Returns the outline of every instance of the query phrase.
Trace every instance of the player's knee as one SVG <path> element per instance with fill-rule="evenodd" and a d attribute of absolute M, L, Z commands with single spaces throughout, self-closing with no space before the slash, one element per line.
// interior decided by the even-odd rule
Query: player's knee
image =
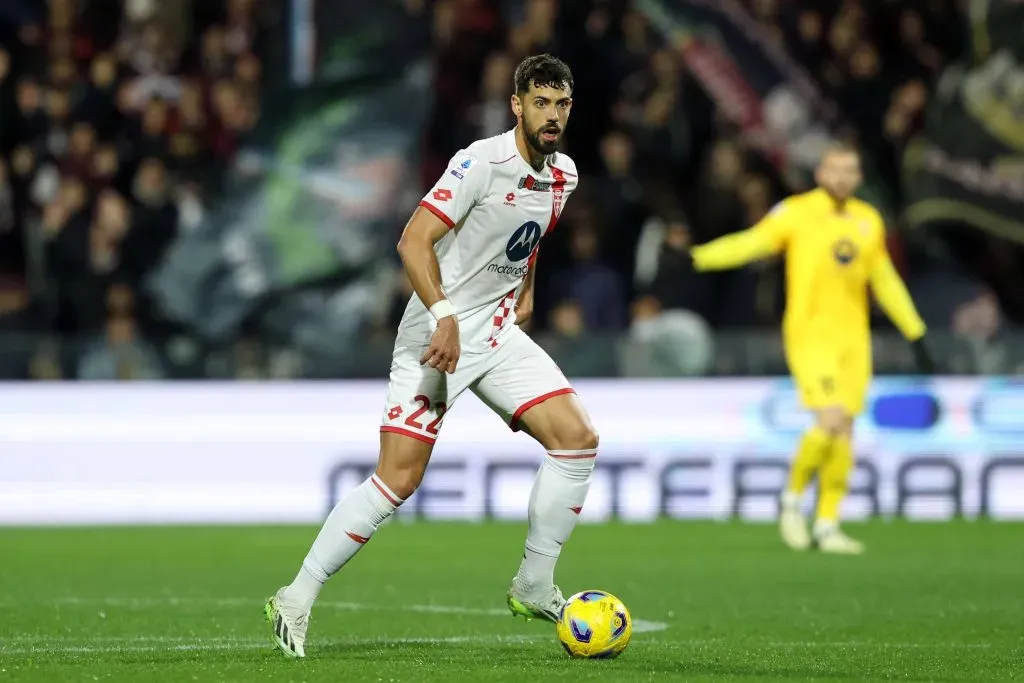
<path fill-rule="evenodd" d="M 422 481 L 424 469 L 411 466 L 390 467 L 378 466 L 376 473 L 382 482 L 393 492 L 403 500 L 407 499 L 415 492 Z"/>
<path fill-rule="evenodd" d="M 549 448 L 556 450 L 596 450 L 599 443 L 599 435 L 592 425 L 584 421 L 574 421 L 561 426 L 556 429 Z"/>
<path fill-rule="evenodd" d="M 432 451 L 432 445 L 406 436 L 387 432 L 381 432 L 381 449 L 376 470 L 377 475 L 383 483 L 402 499 L 406 499 L 415 492 L 421 482 Z"/>
<path fill-rule="evenodd" d="M 377 476 L 400 498 L 406 499 L 414 493 L 422 481 L 426 466 L 426 461 L 419 458 L 409 457 L 382 457 L 378 463 L 376 471 Z"/>

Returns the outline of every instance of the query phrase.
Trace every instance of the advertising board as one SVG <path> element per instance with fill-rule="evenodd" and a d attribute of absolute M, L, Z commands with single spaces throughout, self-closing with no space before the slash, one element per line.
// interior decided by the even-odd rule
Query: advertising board
<path fill-rule="evenodd" d="M 9 384 L 0 387 L 0 524 L 315 523 L 323 519 L 338 496 L 367 476 L 375 463 L 384 391 L 382 382 L 309 383 Z M 658 380 L 654 381 L 581 381 L 575 384 L 602 438 L 595 480 L 582 515 L 584 520 L 648 521 L 658 517 L 771 520 L 791 452 L 807 419 L 788 380 Z M 1003 379 L 936 379 L 925 383 L 887 378 L 876 382 L 865 414 L 857 423 L 856 449 L 859 460 L 845 514 L 850 518 L 878 515 L 924 520 L 963 516 L 1024 519 L 1024 383 Z M 472 395 L 464 395 L 446 417 L 423 487 L 399 512 L 403 519 L 524 519 L 533 473 L 544 451 L 527 436 L 512 432 Z"/>

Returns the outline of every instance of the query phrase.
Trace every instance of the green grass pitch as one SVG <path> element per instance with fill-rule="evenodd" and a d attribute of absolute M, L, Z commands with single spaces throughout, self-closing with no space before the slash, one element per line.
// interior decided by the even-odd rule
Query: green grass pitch
<path fill-rule="evenodd" d="M 288 661 L 271 647 L 261 611 L 265 598 L 292 577 L 316 530 L 301 527 L 50 529 L 0 529 L 0 682 L 112 681 L 142 683 L 169 681 L 384 681 L 790 681 L 1024 681 L 1024 525 L 988 523 L 911 524 L 877 522 L 848 528 L 868 543 L 868 555 L 850 558 L 788 552 L 768 525 L 661 522 L 647 526 L 589 525 L 578 527 L 562 559 L 557 579 L 566 593 L 595 587 L 616 593 L 647 628 L 667 627 L 636 634 L 628 650 L 615 661 L 573 661 L 564 656 L 550 624 L 514 619 L 504 612 L 504 593 L 520 557 L 525 525 L 395 524 L 388 524 L 350 566 L 328 584 L 313 614 L 306 660 Z"/>

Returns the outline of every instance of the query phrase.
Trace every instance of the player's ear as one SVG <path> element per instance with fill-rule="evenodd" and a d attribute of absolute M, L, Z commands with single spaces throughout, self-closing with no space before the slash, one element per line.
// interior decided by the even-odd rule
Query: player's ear
<path fill-rule="evenodd" d="M 523 112 L 522 103 L 520 99 L 517 94 L 512 94 L 510 101 L 512 111 L 518 120 L 522 116 Z"/>

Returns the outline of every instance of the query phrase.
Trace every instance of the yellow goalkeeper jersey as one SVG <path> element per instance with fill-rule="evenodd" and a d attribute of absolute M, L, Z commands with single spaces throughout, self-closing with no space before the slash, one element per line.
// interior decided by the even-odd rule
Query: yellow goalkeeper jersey
<path fill-rule="evenodd" d="M 885 229 L 880 214 L 869 204 L 856 198 L 848 199 L 841 208 L 823 189 L 817 189 L 803 194 L 791 196 L 774 207 L 759 223 L 748 229 L 693 248 L 692 253 L 695 267 L 702 271 L 728 269 L 784 251 L 786 262 L 786 307 L 783 324 L 784 341 L 788 344 L 860 345 L 870 343 L 868 285 L 888 316 L 908 340 L 916 340 L 924 334 L 926 328 L 888 254 L 885 242 Z"/>

